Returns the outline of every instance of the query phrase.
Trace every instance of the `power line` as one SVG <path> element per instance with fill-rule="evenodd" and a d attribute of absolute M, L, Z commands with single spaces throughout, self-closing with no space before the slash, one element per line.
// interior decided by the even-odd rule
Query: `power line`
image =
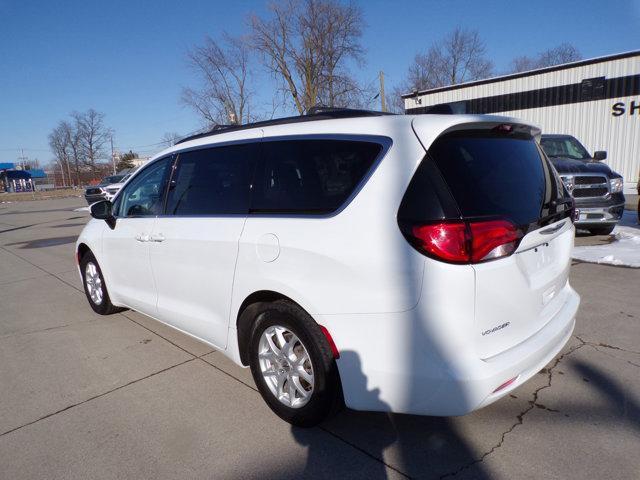
<path fill-rule="evenodd" d="M 162 141 L 155 143 L 146 145 L 130 146 L 127 147 L 130 149 L 136 149 L 150 147 L 162 145 L 166 145 L 166 141 Z"/>
<path fill-rule="evenodd" d="M 384 83 L 384 72 L 381 70 L 379 74 L 380 78 L 380 90 L 379 88 L 380 93 L 379 93 L 381 100 L 381 108 L 383 112 L 387 111 L 385 94 Z"/>

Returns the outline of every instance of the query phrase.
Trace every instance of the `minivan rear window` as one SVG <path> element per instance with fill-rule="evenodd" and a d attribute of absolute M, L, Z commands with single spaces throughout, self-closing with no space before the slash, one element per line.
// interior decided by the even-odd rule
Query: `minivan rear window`
<path fill-rule="evenodd" d="M 382 149 L 380 144 L 373 142 L 346 140 L 320 139 L 305 139 L 301 140 L 266 141 L 262 145 L 262 157 L 257 169 L 253 188 L 251 212 L 262 213 L 328 214 L 339 209 L 355 190 L 372 166 Z"/>
<path fill-rule="evenodd" d="M 429 150 L 430 155 L 438 168 L 453 196 L 463 217 L 467 218 L 490 217 L 499 217 L 508 219 L 517 225 L 526 225 L 539 221 L 545 199 L 550 193 L 552 175 L 533 138 L 523 135 L 511 135 L 496 133 L 489 131 L 461 131 L 447 134 L 437 139 Z"/>

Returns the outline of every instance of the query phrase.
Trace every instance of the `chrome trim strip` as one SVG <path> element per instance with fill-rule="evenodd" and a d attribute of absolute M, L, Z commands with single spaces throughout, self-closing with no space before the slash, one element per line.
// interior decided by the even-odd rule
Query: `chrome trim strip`
<path fill-rule="evenodd" d="M 548 228 L 539 231 L 540 234 L 548 235 L 556 232 L 565 226 L 565 222 L 562 222 L 555 226 Z"/>

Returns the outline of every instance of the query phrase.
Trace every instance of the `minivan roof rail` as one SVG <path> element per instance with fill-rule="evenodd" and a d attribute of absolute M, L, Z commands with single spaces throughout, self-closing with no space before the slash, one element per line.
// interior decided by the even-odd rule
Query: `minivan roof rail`
<path fill-rule="evenodd" d="M 298 123 L 321 120 L 347 118 L 366 117 L 390 115 L 396 115 L 392 113 L 371 110 L 327 107 L 316 106 L 309 109 L 308 113 L 304 115 L 286 117 L 238 125 L 227 125 L 219 124 L 214 126 L 211 130 L 189 136 L 179 140 L 175 144 L 180 144 L 192 140 L 218 134 L 247 129 L 278 125 Z"/>

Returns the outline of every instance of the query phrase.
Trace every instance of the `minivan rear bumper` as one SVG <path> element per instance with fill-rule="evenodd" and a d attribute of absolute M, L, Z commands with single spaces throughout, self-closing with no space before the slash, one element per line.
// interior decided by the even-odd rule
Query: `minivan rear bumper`
<path fill-rule="evenodd" d="M 441 318 L 436 322 L 423 322 L 420 306 L 410 311 L 390 314 L 331 316 L 318 315 L 317 320 L 329 330 L 340 351 L 340 357 L 337 362 L 341 378 L 346 406 L 358 410 L 389 411 L 400 413 L 441 416 L 453 416 L 465 414 L 492 403 L 515 389 L 539 371 L 559 353 L 570 338 L 575 325 L 575 317 L 579 304 L 579 295 L 567 284 L 568 291 L 562 308 L 544 327 L 518 345 L 487 359 L 480 359 L 471 344 L 464 346 L 467 340 L 452 338 L 446 324 L 456 318 Z M 498 387 L 513 378 L 517 379 L 507 387 L 495 392 Z M 444 329 L 432 328 L 436 323 L 443 323 Z"/>

